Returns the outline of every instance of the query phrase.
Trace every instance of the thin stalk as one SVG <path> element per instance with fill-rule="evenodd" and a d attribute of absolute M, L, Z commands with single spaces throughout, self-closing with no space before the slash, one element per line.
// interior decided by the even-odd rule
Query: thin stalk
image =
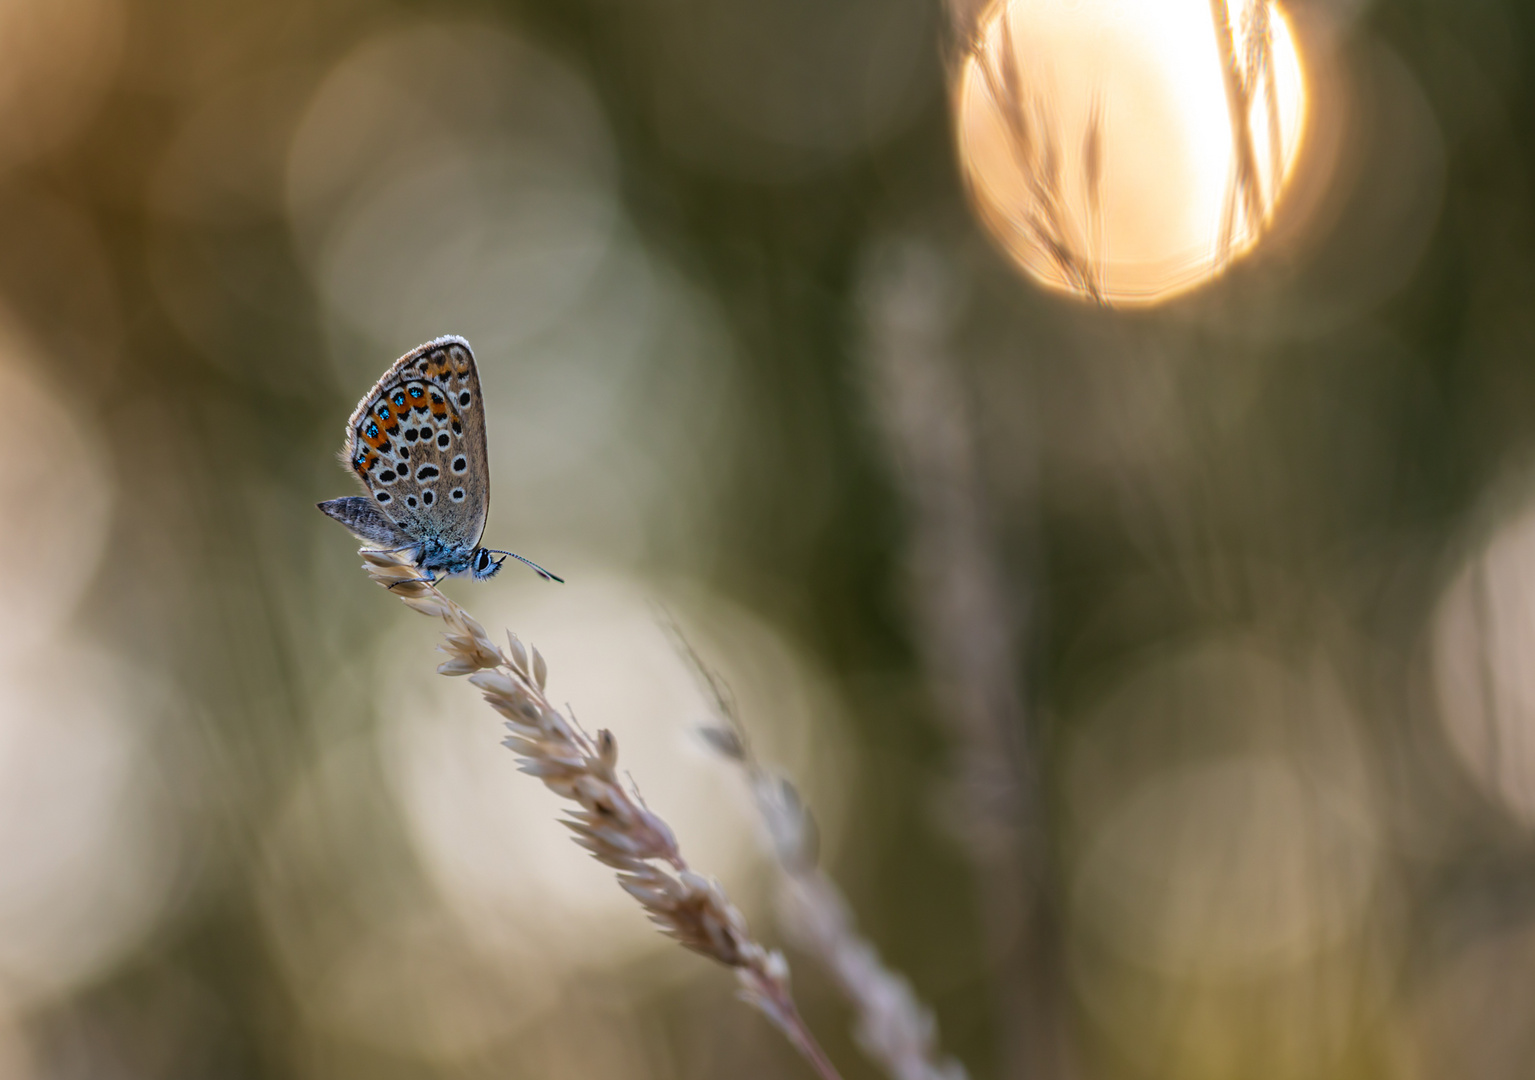
<path fill-rule="evenodd" d="M 1260 190 L 1249 114 L 1251 101 L 1239 67 L 1231 26 L 1227 0 L 1209 0 L 1221 65 L 1232 135 L 1236 188 L 1250 226 L 1255 231 L 1261 228 L 1264 220 L 1262 195 Z"/>

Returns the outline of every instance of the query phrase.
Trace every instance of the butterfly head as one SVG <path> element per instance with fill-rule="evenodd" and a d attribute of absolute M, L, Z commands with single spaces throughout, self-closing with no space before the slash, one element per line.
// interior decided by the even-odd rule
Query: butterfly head
<path fill-rule="evenodd" d="M 494 558 L 489 550 L 482 548 L 478 548 L 471 557 L 471 572 L 474 580 L 486 580 L 498 573 L 505 561 L 505 557 Z"/>

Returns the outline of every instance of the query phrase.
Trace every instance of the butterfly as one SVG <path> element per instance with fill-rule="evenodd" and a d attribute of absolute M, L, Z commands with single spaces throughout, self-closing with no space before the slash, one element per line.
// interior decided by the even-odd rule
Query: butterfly
<path fill-rule="evenodd" d="M 369 495 L 337 498 L 316 504 L 321 511 L 343 524 L 359 538 L 397 552 L 410 552 L 414 564 L 431 575 L 431 585 L 447 576 L 468 574 L 480 581 L 496 575 L 508 555 L 526 564 L 547 580 L 563 580 L 518 554 L 480 547 L 489 507 L 489 476 L 483 403 L 477 368 L 467 340 L 446 335 L 419 346 L 397 360 L 359 402 L 348 422 L 341 460 L 359 478 Z"/>

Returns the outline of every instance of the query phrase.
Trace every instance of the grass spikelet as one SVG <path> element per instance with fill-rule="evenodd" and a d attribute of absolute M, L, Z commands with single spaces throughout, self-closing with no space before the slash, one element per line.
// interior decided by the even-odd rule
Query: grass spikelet
<path fill-rule="evenodd" d="M 606 729 L 592 736 L 551 704 L 544 693 L 548 663 L 512 636 L 505 651 L 495 644 L 477 619 L 422 578 L 416 568 L 398 554 L 363 548 L 361 552 L 369 576 L 414 610 L 444 621 L 442 674 L 466 676 L 493 709 L 505 719 L 509 735 L 505 743 L 517 756 L 520 770 L 537 777 L 555 794 L 575 804 L 563 820 L 578 844 L 616 873 L 619 885 L 640 904 L 660 931 L 686 948 L 734 970 L 740 998 L 765 1015 L 810 1063 L 821 1080 L 838 1080 L 838 1074 L 800 1017 L 790 990 L 788 966 L 781 954 L 761 946 L 718 883 L 688 867 L 671 828 L 645 804 L 638 791 L 619 782 L 617 741 Z"/>
<path fill-rule="evenodd" d="M 796 946 L 815 957 L 826 969 L 855 1011 L 854 1038 L 864 1053 L 894 1080 L 969 1080 L 962 1065 L 940 1054 L 936 1021 L 905 979 L 886 967 L 872 944 L 860 935 L 850 907 L 833 882 L 816 865 L 818 842 L 813 819 L 791 781 L 767 769 L 756 756 L 728 685 L 704 663 L 673 622 L 667 623 L 680 654 L 688 661 L 712 702 L 716 722 L 698 730 L 711 749 L 743 770 L 781 872 L 779 907 L 782 926 Z"/>

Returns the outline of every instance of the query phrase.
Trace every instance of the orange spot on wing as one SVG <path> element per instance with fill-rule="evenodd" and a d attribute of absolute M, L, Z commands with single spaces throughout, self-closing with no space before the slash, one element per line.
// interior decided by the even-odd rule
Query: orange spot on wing
<path fill-rule="evenodd" d="M 380 421 L 375 418 L 369 418 L 361 423 L 358 429 L 358 438 L 376 450 L 381 450 L 388 445 L 388 438 Z"/>

